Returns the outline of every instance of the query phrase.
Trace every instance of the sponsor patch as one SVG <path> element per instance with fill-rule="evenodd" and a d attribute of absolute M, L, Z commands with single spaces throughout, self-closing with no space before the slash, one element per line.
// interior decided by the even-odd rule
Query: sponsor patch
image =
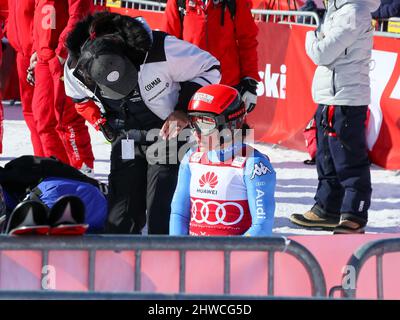
<path fill-rule="evenodd" d="M 266 213 L 264 210 L 263 201 L 262 197 L 263 197 L 265 193 L 261 190 L 260 189 L 256 189 L 257 194 L 256 199 L 256 214 L 258 219 L 265 219 L 266 217 Z"/>
<path fill-rule="evenodd" d="M 207 172 L 207 173 L 202 175 L 199 181 L 199 184 L 202 188 L 207 185 L 211 188 L 214 189 L 218 183 L 218 179 L 217 175 L 213 172 Z"/>
<path fill-rule="evenodd" d="M 202 101 L 206 103 L 211 104 L 214 98 L 214 96 L 208 94 L 202 93 L 196 93 L 194 96 L 194 100 Z"/>
<path fill-rule="evenodd" d="M 250 179 L 252 180 L 256 177 L 254 176 L 262 176 L 267 174 L 271 174 L 272 173 L 271 170 L 260 161 L 259 163 L 254 165 L 254 167 L 252 175 Z"/>
<path fill-rule="evenodd" d="M 146 85 L 144 86 L 146 87 L 144 87 L 146 91 L 150 91 L 151 90 L 155 87 L 161 83 L 160 77 L 159 79 L 158 77 Z"/>
<path fill-rule="evenodd" d="M 242 157 L 238 156 L 233 159 L 235 160 L 233 160 L 231 165 L 234 167 L 238 167 L 239 168 L 243 167 L 247 159 L 246 157 Z"/>

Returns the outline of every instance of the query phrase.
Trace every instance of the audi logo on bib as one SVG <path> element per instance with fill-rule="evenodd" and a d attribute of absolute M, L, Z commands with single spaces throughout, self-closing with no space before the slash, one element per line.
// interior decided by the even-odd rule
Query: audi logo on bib
<path fill-rule="evenodd" d="M 197 199 L 192 202 L 192 214 L 191 221 L 195 221 L 197 223 L 205 223 L 209 225 L 215 225 L 220 224 L 225 226 L 229 226 L 237 224 L 241 221 L 244 215 L 244 211 L 243 207 L 239 204 L 234 202 L 228 202 L 220 203 L 216 201 L 206 201 L 199 199 Z M 237 217 L 234 221 L 229 221 L 227 214 L 227 210 L 239 211 L 239 215 L 235 214 Z M 232 208 L 228 208 L 231 206 Z M 237 210 L 233 209 L 236 208 Z M 233 214 L 230 215 L 233 216 Z"/>
<path fill-rule="evenodd" d="M 248 202 L 246 201 L 221 201 L 193 198 L 191 198 L 191 215 L 190 230 L 192 234 L 207 235 L 237 234 L 241 234 L 248 229 L 251 223 L 251 217 L 249 213 Z"/>

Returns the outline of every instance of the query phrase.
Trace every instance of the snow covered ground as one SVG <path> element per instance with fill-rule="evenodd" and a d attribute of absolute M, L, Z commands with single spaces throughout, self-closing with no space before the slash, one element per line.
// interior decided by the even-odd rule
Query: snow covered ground
<path fill-rule="evenodd" d="M 289 221 L 290 213 L 303 213 L 313 205 L 313 199 L 317 184 L 316 166 L 305 166 L 302 161 L 309 157 L 306 153 L 285 149 L 268 145 L 264 145 L 259 148 L 269 156 L 277 173 L 276 201 L 277 201 L 274 232 L 281 234 L 329 234 L 329 232 L 321 231 L 311 231 L 298 228 Z M 372 233 L 400 233 L 400 172 L 389 171 L 373 166 L 372 171 L 373 195 L 371 208 L 369 212 L 369 220 L 367 232 Z M 4 135 L 3 142 L 3 153 L 0 157 L 0 166 L 16 157 L 27 154 L 33 154 L 27 127 L 22 119 L 20 107 L 5 107 Z M 101 134 L 90 128 L 94 153 L 96 158 L 95 165 L 96 177 L 106 183 L 109 167 L 110 145 L 106 143 Z"/>

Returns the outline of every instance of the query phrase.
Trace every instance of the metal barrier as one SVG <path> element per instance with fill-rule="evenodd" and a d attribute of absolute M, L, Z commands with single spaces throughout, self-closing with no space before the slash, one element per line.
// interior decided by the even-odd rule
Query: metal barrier
<path fill-rule="evenodd" d="M 313 12 L 301 11 L 289 11 L 269 10 L 265 10 L 253 9 L 252 13 L 256 21 L 261 21 L 277 23 L 286 24 L 293 24 L 314 26 L 318 27 L 321 22 L 319 17 L 317 13 Z"/>
<path fill-rule="evenodd" d="M 315 12 L 293 11 L 264 10 L 263 10 L 253 9 L 252 13 L 255 19 L 259 21 L 269 21 L 274 22 L 307 25 L 319 26 L 320 22 L 320 18 Z M 121 0 L 121 8 L 152 11 L 164 11 L 166 6 L 165 0 L 154 1 L 136 0 Z M 108 0 L 94 0 L 94 5 L 100 5 L 105 6 Z M 288 19 L 288 21 L 284 20 Z"/>
<path fill-rule="evenodd" d="M 252 13 L 256 21 L 261 21 L 285 24 L 293 24 L 313 26 L 317 27 L 321 24 L 321 20 L 317 13 L 313 12 L 299 11 L 286 11 L 274 10 L 252 9 Z M 121 3 L 122 8 L 151 11 L 161 12 L 165 11 L 166 4 L 164 0 L 153 1 L 139 0 L 122 0 Z M 382 20 L 374 35 L 393 38 L 400 38 L 400 34 L 386 31 L 384 30 L 389 20 L 398 21 L 394 18 L 386 20 Z M 93 0 L 95 5 L 105 6 L 107 1 L 108 0 Z"/>
<path fill-rule="evenodd" d="M 313 12 L 299 11 L 264 10 L 264 9 L 252 9 L 252 13 L 256 21 L 261 21 L 285 24 L 292 24 L 313 26 L 317 27 L 321 24 L 321 20 L 317 13 Z M 151 1 L 141 0 L 121 0 L 121 8 L 161 12 L 165 11 L 166 4 L 166 0 L 155 0 Z M 387 26 L 387 21 L 399 21 L 395 18 L 385 20 L 381 20 L 379 26 L 375 32 L 375 35 L 379 36 L 395 38 L 400 38 L 400 34 L 386 31 L 384 30 Z M 93 0 L 95 5 L 105 6 L 108 0 Z"/>
<path fill-rule="evenodd" d="M 142 251 L 160 250 L 165 251 L 179 251 L 179 294 L 185 294 L 186 290 L 185 282 L 186 264 L 186 251 L 224 251 L 224 295 L 219 297 L 225 297 L 231 293 L 230 285 L 231 265 L 231 251 L 251 251 L 268 252 L 268 285 L 265 295 L 274 296 L 274 277 L 275 271 L 274 258 L 276 252 L 282 252 L 294 257 L 303 265 L 310 279 L 312 297 L 326 297 L 326 282 L 321 268 L 315 257 L 301 244 L 283 237 L 259 238 L 225 237 L 206 237 L 202 238 L 192 237 L 151 236 L 147 237 L 139 236 L 117 236 L 100 235 L 68 238 L 58 237 L 18 237 L 0 236 L 0 251 L 6 250 L 15 251 L 42 251 L 42 267 L 48 264 L 49 251 L 76 250 L 88 252 L 88 291 L 96 296 L 95 289 L 95 259 L 97 250 L 122 251 L 135 251 L 134 284 L 134 292 L 138 295 L 141 291 L 141 259 Z M 0 298 L 10 294 L 10 292 L 0 292 Z M 146 294 L 146 298 L 152 295 Z"/>
<path fill-rule="evenodd" d="M 166 6 L 166 1 L 161 1 L 163 0 L 158 1 L 132 0 L 122 0 L 121 3 L 121 8 L 134 9 L 138 10 L 153 11 L 164 11 Z M 96 5 L 105 6 L 107 5 L 107 0 L 94 0 L 94 4 Z"/>
<path fill-rule="evenodd" d="M 0 291 L 0 300 L 37 300 L 41 299 L 48 300 L 225 300 L 228 296 L 216 295 L 170 294 L 147 293 L 127 292 L 122 293 L 114 292 L 87 292 L 65 291 L 57 291 L 47 290 L 45 291 Z M 240 301 L 247 300 L 297 300 L 300 298 L 294 297 L 268 297 L 239 295 L 230 295 L 228 300 L 236 300 Z M 312 300 L 312 297 L 301 297 L 301 300 Z M 318 298 L 327 300 L 329 298 Z"/>
<path fill-rule="evenodd" d="M 376 269 L 377 291 L 377 299 L 384 299 L 383 288 L 383 268 L 382 259 L 384 254 L 397 252 L 400 253 L 400 238 L 395 238 L 393 239 L 386 239 L 373 241 L 366 244 L 361 247 L 352 255 L 347 264 L 348 266 L 352 266 L 355 271 L 355 282 L 357 285 L 357 281 L 362 268 L 368 259 L 376 255 Z M 346 276 L 343 276 L 342 281 L 342 285 L 334 287 L 330 289 L 329 296 L 332 297 L 336 291 L 342 292 L 343 298 L 356 298 L 356 293 L 357 287 L 353 288 L 347 288 L 348 286 L 345 282 L 347 281 Z"/>

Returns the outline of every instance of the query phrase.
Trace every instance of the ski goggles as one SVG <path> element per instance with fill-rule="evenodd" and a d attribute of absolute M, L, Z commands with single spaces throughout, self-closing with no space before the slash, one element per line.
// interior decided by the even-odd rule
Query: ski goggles
<path fill-rule="evenodd" d="M 216 117 L 199 115 L 189 115 L 190 124 L 192 128 L 196 130 L 196 132 L 201 134 L 204 135 L 208 135 L 210 134 L 219 127 L 220 127 L 220 123 Z"/>
<path fill-rule="evenodd" d="M 243 115 L 245 114 L 245 108 L 243 108 L 225 118 L 225 116 L 221 114 L 222 115 L 218 115 L 199 113 L 189 113 L 189 119 L 191 127 L 197 131 L 197 133 L 204 135 L 209 135 L 215 130 L 231 129 L 235 129 L 238 123 L 242 123 L 243 119 Z"/>

